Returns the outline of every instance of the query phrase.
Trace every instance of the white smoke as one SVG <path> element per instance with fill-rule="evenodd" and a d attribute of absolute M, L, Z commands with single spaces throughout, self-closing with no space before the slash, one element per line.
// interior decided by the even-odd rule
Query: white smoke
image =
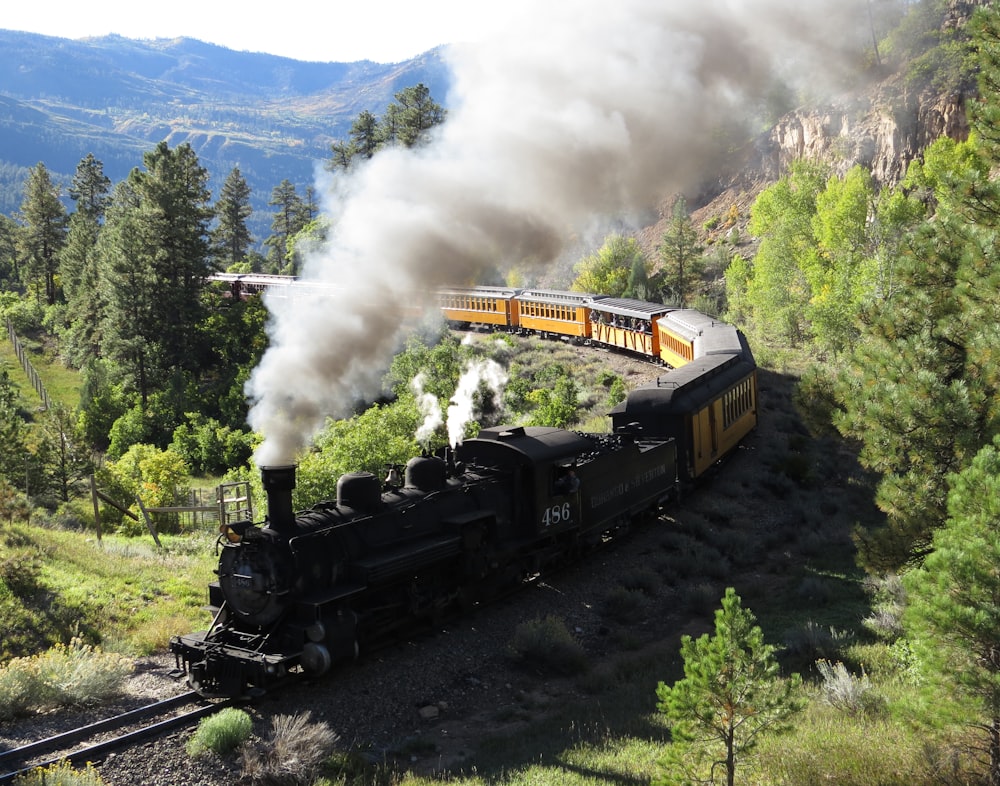
<path fill-rule="evenodd" d="M 508 378 L 504 368 L 491 359 L 469 361 L 459 381 L 447 411 L 447 425 L 449 444 L 453 448 L 463 441 L 466 425 L 474 420 L 476 413 L 474 395 L 484 381 L 496 399 L 500 399 Z"/>
<path fill-rule="evenodd" d="M 425 391 L 423 387 L 425 376 L 422 372 L 411 380 L 410 387 L 415 396 L 418 410 L 423 417 L 422 423 L 418 428 L 415 436 L 418 443 L 427 448 L 437 429 L 444 424 L 444 420 L 440 404 L 436 396 L 429 392 Z"/>
<path fill-rule="evenodd" d="M 587 234 L 598 216 L 623 217 L 647 210 L 666 196 L 707 180 L 729 142 L 721 130 L 751 119 L 785 76 L 794 75 L 815 87 L 821 75 L 832 73 L 854 37 L 844 31 L 867 18 L 858 0 L 705 0 L 699 4 L 666 0 L 552 0 L 508 19 L 493 39 L 450 51 L 455 90 L 448 98 L 449 118 L 434 141 L 417 153 L 397 149 L 380 153 L 352 178 L 339 180 L 330 207 L 333 235 L 328 247 L 308 260 L 303 276 L 342 285 L 341 293 L 312 301 L 269 298 L 271 346 L 246 387 L 251 400 L 250 424 L 266 438 L 255 458 L 260 465 L 292 462 L 328 416 L 343 416 L 357 400 L 378 394 L 382 373 L 399 343 L 404 310 L 427 307 L 434 287 L 469 283 L 482 269 L 555 260 L 563 246 Z"/>

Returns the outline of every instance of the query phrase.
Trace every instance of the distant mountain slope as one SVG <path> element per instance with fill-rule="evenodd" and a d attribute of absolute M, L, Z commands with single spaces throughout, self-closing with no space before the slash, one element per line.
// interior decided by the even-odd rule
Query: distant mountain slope
<path fill-rule="evenodd" d="M 115 35 L 79 41 L 0 29 L 0 213 L 12 214 L 20 205 L 22 180 L 13 174 L 42 161 L 55 177 L 68 183 L 79 161 L 90 152 L 103 162 L 106 174 L 116 183 L 142 162 L 142 154 L 164 139 L 172 146 L 188 141 L 212 176 L 213 195 L 234 166 L 238 165 L 252 188 L 256 222 L 253 230 L 258 242 L 269 232 L 271 190 L 284 179 L 294 182 L 300 194 L 312 183 L 315 164 L 329 159 L 331 142 L 346 137 L 353 119 L 365 108 L 379 115 L 399 90 L 423 82 L 437 102 L 445 104 L 450 79 L 438 49 L 400 64 L 303 62 L 271 55 L 239 52 L 187 38 L 136 41 Z"/>

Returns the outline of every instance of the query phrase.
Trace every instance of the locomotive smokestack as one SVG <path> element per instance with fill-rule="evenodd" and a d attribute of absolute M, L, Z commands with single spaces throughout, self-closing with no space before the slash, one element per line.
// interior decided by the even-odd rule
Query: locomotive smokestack
<path fill-rule="evenodd" d="M 295 473 L 296 469 L 295 465 L 261 467 L 261 475 L 263 487 L 268 496 L 268 516 L 270 527 L 277 530 L 290 529 L 294 521 L 294 512 L 292 502 L 292 491 L 295 487 L 296 481 Z"/>

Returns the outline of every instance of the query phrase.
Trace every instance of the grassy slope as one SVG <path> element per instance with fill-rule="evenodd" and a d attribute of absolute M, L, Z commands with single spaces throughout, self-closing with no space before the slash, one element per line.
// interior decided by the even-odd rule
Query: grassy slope
<path fill-rule="evenodd" d="M 157 549 L 150 539 L 104 537 L 101 543 L 86 533 L 50 529 L 24 524 L 0 525 L 0 613 L 6 622 L 0 658 L 29 654 L 77 633 L 108 648 L 139 654 L 164 648 L 171 634 L 205 626 L 206 585 L 212 578 L 216 562 L 212 545 L 214 532 L 180 538 L 161 536 L 164 549 Z"/>

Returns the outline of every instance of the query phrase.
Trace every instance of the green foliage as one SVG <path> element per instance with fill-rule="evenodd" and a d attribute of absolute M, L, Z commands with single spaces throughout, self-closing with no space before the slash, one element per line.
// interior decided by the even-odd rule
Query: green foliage
<path fill-rule="evenodd" d="M 152 393 L 164 388 L 172 377 L 184 372 L 192 373 L 197 370 L 198 328 L 205 314 L 202 298 L 209 254 L 208 223 L 212 211 L 208 203 L 208 176 L 188 143 L 172 149 L 163 141 L 143 157 L 145 170 L 134 169 L 127 180 L 117 186 L 95 249 L 99 259 L 99 284 L 104 304 L 102 312 L 102 353 L 140 400 L 144 410 Z"/>
<path fill-rule="evenodd" d="M 17 777 L 13 782 L 18 786 L 104 786 L 104 782 L 92 764 L 88 763 L 82 770 L 74 768 L 67 759 L 44 767 L 38 767 L 23 775 Z"/>
<path fill-rule="evenodd" d="M 635 238 L 615 234 L 607 237 L 602 247 L 594 254 L 584 257 L 573 267 L 577 275 L 571 286 L 573 290 L 607 295 L 613 297 L 624 297 L 629 290 L 630 282 L 638 282 L 642 277 L 632 271 L 636 265 L 642 266 L 648 276 L 649 264 L 641 248 Z"/>
<path fill-rule="evenodd" d="M 418 424 L 418 413 L 411 394 L 387 405 L 375 405 L 349 420 L 329 421 L 327 427 L 314 439 L 315 450 L 303 458 L 298 467 L 296 488 L 293 493 L 294 505 L 303 508 L 319 500 L 336 498 L 336 481 L 343 473 L 366 471 L 382 478 L 388 465 L 405 464 L 408 459 L 420 452 L 415 436 Z"/>
<path fill-rule="evenodd" d="M 251 190 L 237 165 L 232 169 L 224 182 L 214 211 L 219 222 L 210 235 L 215 259 L 222 268 L 229 269 L 245 260 L 253 240 L 252 235 L 247 225 L 247 219 L 253 214 L 250 202 Z"/>
<path fill-rule="evenodd" d="M 859 533 L 864 562 L 877 573 L 895 570 L 924 554 L 936 523 L 944 520 L 948 474 L 958 471 L 998 428 L 997 390 L 1000 385 L 991 348 L 996 346 L 997 328 L 988 303 L 996 297 L 1000 284 L 981 234 L 988 231 L 986 217 L 978 216 L 982 193 L 967 207 L 964 196 L 981 190 L 987 176 L 985 162 L 977 155 L 974 141 L 961 144 L 943 140 L 928 149 L 923 166 L 915 166 L 907 180 L 936 203 L 935 221 L 923 224 L 908 240 L 895 272 L 898 290 L 890 300 L 865 310 L 865 333 L 837 384 L 838 411 L 834 420 L 841 433 L 861 441 L 861 464 L 881 474 L 876 503 L 888 516 L 883 528 Z"/>
<path fill-rule="evenodd" d="M 189 756 L 196 757 L 210 752 L 220 755 L 227 753 L 237 748 L 249 738 L 252 732 L 252 719 L 246 711 L 232 707 L 227 707 L 201 720 L 196 730 L 188 740 L 185 747 Z"/>
<path fill-rule="evenodd" d="M 567 628 L 563 620 L 551 615 L 544 618 L 535 618 L 518 626 L 508 649 L 508 654 L 525 668 L 546 673 L 569 675 L 581 673 L 588 667 L 587 656 L 582 646 Z"/>
<path fill-rule="evenodd" d="M 277 715 L 272 720 L 271 734 L 261 744 L 250 747 L 243 754 L 243 779 L 250 784 L 312 784 L 324 760 L 334 752 L 334 747 L 339 738 L 325 722 L 312 722 L 311 713 L 307 712 L 296 715 Z"/>
<path fill-rule="evenodd" d="M 564 429 L 575 422 L 578 416 L 579 397 L 576 383 L 566 368 L 561 370 L 561 374 L 556 378 L 552 388 L 537 388 L 528 393 L 528 400 L 535 406 L 529 422 L 533 425 L 550 426 Z"/>
<path fill-rule="evenodd" d="M 38 656 L 27 658 L 15 658 L 0 668 L 0 719 L 9 719 L 15 716 L 62 706 L 82 706 L 96 704 L 118 694 L 126 677 L 133 672 L 132 660 L 117 654 L 103 652 L 75 638 L 68 645 L 58 645 Z"/>
<path fill-rule="evenodd" d="M 805 308 L 810 296 L 808 283 L 797 262 L 812 245 L 812 219 L 816 212 L 816 199 L 827 177 L 827 171 L 817 164 L 798 161 L 793 163 L 788 174 L 762 192 L 752 206 L 749 227 L 751 234 L 761 239 L 753 265 L 753 275 L 748 283 L 747 294 L 756 326 L 770 337 L 795 344 L 806 336 Z"/>
<path fill-rule="evenodd" d="M 0 477 L 13 486 L 22 488 L 25 481 L 28 433 L 24 416 L 22 412 L 19 395 L 11 380 L 7 368 L 0 365 L 0 442 L 4 447 L 0 454 Z"/>
<path fill-rule="evenodd" d="M 433 395 L 440 401 L 448 401 L 454 393 L 466 361 L 473 356 L 471 347 L 463 344 L 451 333 L 443 335 L 436 343 L 429 344 L 426 339 L 418 335 L 411 336 L 402 352 L 395 354 L 386 377 L 386 382 L 397 396 L 403 396 L 410 392 L 410 385 L 415 378 L 422 376 L 422 390 Z"/>
<path fill-rule="evenodd" d="M 31 505 L 25 495 L 21 493 L 5 478 L 0 478 L 0 521 L 10 524 L 17 520 L 27 521 L 30 517 Z M 0 578 L 3 578 L 2 573 L 2 567 L 0 567 Z"/>
<path fill-rule="evenodd" d="M 207 417 L 197 412 L 187 412 L 186 416 L 187 420 L 175 429 L 170 449 L 181 457 L 195 475 L 213 475 L 222 474 L 230 468 L 245 464 L 251 456 L 256 438 L 253 434 L 222 425 L 217 419 Z"/>
<path fill-rule="evenodd" d="M 904 620 L 926 679 L 946 692 L 957 692 L 973 700 L 979 716 L 972 725 L 979 731 L 983 748 L 993 751 L 990 760 L 991 781 L 1000 778 L 1000 751 L 995 747 L 1000 720 L 1000 664 L 996 657 L 996 643 L 1000 634 L 1000 580 L 996 567 L 1000 560 L 1000 540 L 996 531 L 1000 515 L 1000 436 L 980 450 L 968 467 L 952 478 L 952 488 L 948 496 L 948 522 L 934 533 L 932 550 L 920 568 L 904 576 L 909 602 Z"/>
<path fill-rule="evenodd" d="M 190 469 L 182 456 L 173 450 L 161 450 L 150 444 L 134 444 L 116 461 L 109 461 L 97 472 L 97 482 L 102 491 L 123 506 L 131 508 L 137 495 L 146 507 L 170 506 L 181 494 L 185 494 L 190 485 Z M 110 508 L 102 508 L 102 519 L 125 521 Z M 140 533 L 144 531 L 144 524 L 128 524 Z"/>
<path fill-rule="evenodd" d="M 752 612 L 742 607 L 740 597 L 729 587 L 722 600 L 722 607 L 715 612 L 715 635 L 704 634 L 696 640 L 684 635 L 681 646 L 685 677 L 671 687 L 662 682 L 657 686 L 658 709 L 665 715 L 675 741 L 688 744 L 681 749 L 682 759 L 668 755 L 670 766 L 682 765 L 686 777 L 703 778 L 705 763 L 719 762 L 725 767 L 727 784 L 733 786 L 737 762 L 745 760 L 766 732 L 778 732 L 787 728 L 790 717 L 804 707 L 804 701 L 799 694 L 801 679 L 797 674 L 786 680 L 780 679 L 774 646 L 766 644 Z M 676 782 L 678 772 L 665 772 L 663 783 Z"/>

